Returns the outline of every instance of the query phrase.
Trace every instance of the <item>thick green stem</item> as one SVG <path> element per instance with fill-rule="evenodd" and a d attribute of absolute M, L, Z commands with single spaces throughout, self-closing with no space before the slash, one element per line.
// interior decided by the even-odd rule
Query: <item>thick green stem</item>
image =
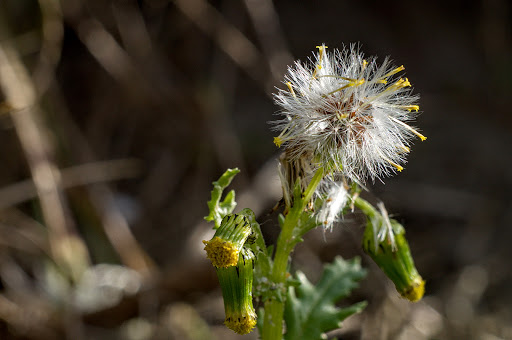
<path fill-rule="evenodd" d="M 306 190 L 304 192 L 302 197 L 294 197 L 294 205 L 290 210 L 286 217 L 280 234 L 278 238 L 272 273 L 270 279 L 277 289 L 282 290 L 282 299 L 273 298 L 265 302 L 265 308 L 263 329 L 262 336 L 262 340 L 281 340 L 283 332 L 283 318 L 286 290 L 286 281 L 288 261 L 291 253 L 296 242 L 294 232 L 299 223 L 300 218 L 323 176 L 323 170 L 321 167 L 315 174 Z"/>
<path fill-rule="evenodd" d="M 265 313 L 262 340 L 282 340 L 282 329 L 284 305 L 285 283 L 289 256 L 292 250 L 293 230 L 298 221 L 299 213 L 297 209 L 293 209 L 287 216 L 280 235 L 278 239 L 272 274 L 271 275 L 271 281 L 275 284 L 277 289 L 281 289 L 283 298 L 279 299 L 272 298 L 265 303 Z"/>

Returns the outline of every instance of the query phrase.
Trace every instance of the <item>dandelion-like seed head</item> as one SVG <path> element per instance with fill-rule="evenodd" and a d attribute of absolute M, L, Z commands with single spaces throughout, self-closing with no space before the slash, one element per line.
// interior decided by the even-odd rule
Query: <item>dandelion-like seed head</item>
<path fill-rule="evenodd" d="M 418 96 L 411 94 L 411 84 L 407 78 L 398 76 L 404 70 L 403 66 L 393 67 L 387 57 L 380 66 L 374 58 L 365 59 L 354 45 L 341 51 L 328 52 L 327 47 L 323 45 L 319 47 L 315 59 L 311 64 L 304 64 L 298 61 L 288 71 L 285 81 L 287 88 L 275 94 L 275 101 L 281 108 L 282 119 L 275 122 L 275 128 L 281 133 L 273 140 L 277 146 L 284 146 L 288 157 L 294 160 L 312 154 L 312 163 L 325 168 L 327 172 L 340 172 L 349 179 L 362 183 L 368 178 L 374 179 L 390 175 L 403 169 L 411 141 L 415 136 L 425 140 L 424 136 L 408 124 L 419 110 L 417 103 Z"/>

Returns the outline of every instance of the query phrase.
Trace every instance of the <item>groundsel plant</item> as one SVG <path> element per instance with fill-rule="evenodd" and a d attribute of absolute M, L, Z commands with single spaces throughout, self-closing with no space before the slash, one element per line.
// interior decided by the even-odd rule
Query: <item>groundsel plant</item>
<path fill-rule="evenodd" d="M 388 58 L 378 65 L 376 58 L 364 58 L 355 45 L 341 51 L 328 52 L 327 46 L 321 45 L 312 60 L 307 63 L 296 62 L 288 71 L 284 81 L 285 87 L 275 94 L 275 102 L 280 106 L 279 119 L 272 124 L 278 135 L 273 141 L 283 150 L 277 166 L 283 192 L 278 221 L 281 229 L 276 244 L 267 246 L 253 212 L 247 208 L 233 214 L 236 204 L 234 191 L 223 194 L 239 170 L 230 168 L 215 182 L 208 205 L 210 213 L 204 219 L 214 222 L 215 235 L 208 241 L 204 241 L 207 255 L 216 269 L 224 298 L 226 326 L 240 334 L 250 333 L 256 325 L 263 340 L 298 339 L 318 339 L 326 337 L 325 333 L 337 328 L 346 317 L 361 311 L 367 303 L 361 302 L 345 308 L 336 307 L 337 301 L 349 295 L 366 273 L 358 258 L 346 261 L 337 256 L 332 263 L 325 265 L 320 280 L 314 286 L 300 270 L 290 275 L 290 256 L 294 248 L 308 231 L 318 227 L 329 230 L 347 214 L 357 209 L 365 215 L 367 221 L 361 247 L 392 281 L 401 296 L 413 302 L 420 300 L 424 293 L 424 283 L 415 266 L 405 235 L 405 229 L 398 221 L 391 219 L 383 203 L 378 201 L 375 206 L 359 196 L 367 190 L 364 186 L 367 180 L 379 180 L 403 170 L 413 138 L 426 139 L 411 123 L 419 110 L 417 94 L 413 96 L 409 79 L 403 76 L 404 66 L 394 67 Z M 253 300 L 259 304 L 254 309 Z"/>

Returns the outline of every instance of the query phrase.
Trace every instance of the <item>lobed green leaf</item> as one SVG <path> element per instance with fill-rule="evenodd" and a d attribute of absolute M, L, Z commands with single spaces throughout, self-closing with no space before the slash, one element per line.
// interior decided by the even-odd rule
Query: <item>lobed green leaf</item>
<path fill-rule="evenodd" d="M 359 257 L 345 262 L 341 257 L 336 257 L 332 263 L 325 266 L 321 277 L 316 286 L 311 283 L 302 272 L 297 272 L 296 277 L 300 283 L 299 287 L 289 286 L 285 309 L 286 333 L 284 339 L 289 340 L 295 339 L 310 340 L 321 339 L 326 332 L 340 327 L 342 321 L 349 316 L 362 310 L 367 305 L 364 301 L 345 308 L 336 307 L 335 303 L 341 299 L 347 297 L 353 289 L 358 286 L 358 282 L 366 275 L 366 271 L 361 267 Z"/>
<path fill-rule="evenodd" d="M 222 195 L 225 188 L 230 184 L 233 179 L 240 171 L 237 167 L 233 169 L 228 169 L 217 181 L 213 182 L 213 189 L 211 192 L 211 200 L 207 202 L 209 209 L 209 214 L 203 218 L 208 221 L 214 221 L 215 229 L 219 227 L 224 216 L 231 213 L 236 206 L 235 197 L 235 192 L 232 190 L 226 195 L 223 201 L 221 202 Z"/>

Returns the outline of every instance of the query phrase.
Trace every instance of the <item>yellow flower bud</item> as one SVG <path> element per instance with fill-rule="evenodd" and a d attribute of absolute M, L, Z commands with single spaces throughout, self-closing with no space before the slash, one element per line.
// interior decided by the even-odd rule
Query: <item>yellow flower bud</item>
<path fill-rule="evenodd" d="M 369 219 L 363 237 L 363 249 L 376 263 L 393 282 L 397 290 L 401 296 L 413 302 L 419 301 L 423 297 L 425 282 L 420 275 L 415 267 L 413 259 L 411 255 L 408 243 L 405 237 L 405 230 L 402 225 L 395 220 L 391 219 L 388 220 L 392 228 L 393 242 L 389 236 L 380 241 L 376 233 L 380 226 L 374 224 L 381 224 L 384 217 L 380 216 L 377 218 Z"/>
<path fill-rule="evenodd" d="M 237 265 L 239 258 L 240 251 L 246 241 L 252 230 L 250 224 L 250 222 L 246 216 L 242 215 L 229 214 L 224 217 L 213 238 L 209 241 L 203 241 L 208 257 L 216 268 L 225 268 Z"/>
<path fill-rule="evenodd" d="M 254 255 L 250 250 L 243 248 L 240 253 L 237 265 L 232 267 L 224 268 L 217 268 L 217 274 L 223 295 L 225 311 L 225 325 L 238 334 L 246 334 L 252 331 L 256 324 L 256 314 L 253 307 L 252 300 L 252 291 L 253 275 L 254 265 L 253 267 Z"/>

